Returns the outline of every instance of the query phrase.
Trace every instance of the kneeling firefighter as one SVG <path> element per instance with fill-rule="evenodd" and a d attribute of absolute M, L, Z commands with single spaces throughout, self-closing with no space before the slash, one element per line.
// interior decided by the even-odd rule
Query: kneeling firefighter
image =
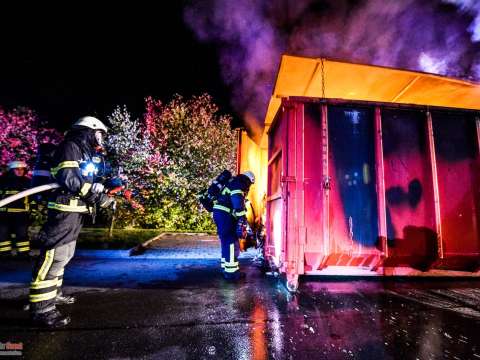
<path fill-rule="evenodd" d="M 251 171 L 247 171 L 232 178 L 225 186 L 213 207 L 213 218 L 217 227 L 218 234 L 221 244 L 221 264 L 224 278 L 228 280 L 237 280 L 244 276 L 240 271 L 238 259 L 239 251 L 239 238 L 244 238 L 247 227 L 245 201 L 251 185 L 255 183 L 255 176 Z"/>
<path fill-rule="evenodd" d="M 101 121 L 93 117 L 87 116 L 77 120 L 56 151 L 52 162 L 55 166 L 50 170 L 60 187 L 51 193 L 48 202 L 48 213 L 47 220 L 37 237 L 40 248 L 40 255 L 34 266 L 29 298 L 30 304 L 31 319 L 35 325 L 55 328 L 65 326 L 70 322 L 70 318 L 62 316 L 56 308 L 56 304 L 72 304 L 75 298 L 63 295 L 61 289 L 64 269 L 73 256 L 77 239 L 83 223 L 83 217 L 98 204 L 101 207 L 107 207 L 113 202 L 113 198 L 107 195 L 102 184 L 95 182 L 95 154 L 102 146 L 108 129 Z"/>
<path fill-rule="evenodd" d="M 4 207 L 0 208 L 0 255 L 9 255 L 14 248 L 12 242 L 14 238 L 15 248 L 18 255 L 27 255 L 30 250 L 30 244 L 28 236 L 29 216 L 29 199 L 27 197 L 16 201 Z M 30 179 L 27 175 L 27 164 L 23 161 L 13 161 L 8 164 L 8 172 L 0 177 L 0 197 L 4 198 L 18 193 L 30 187 Z"/>

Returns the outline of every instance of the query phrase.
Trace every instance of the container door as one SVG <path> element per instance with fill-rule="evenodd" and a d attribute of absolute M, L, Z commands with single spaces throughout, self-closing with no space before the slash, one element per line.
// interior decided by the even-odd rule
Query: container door
<path fill-rule="evenodd" d="M 439 262 L 439 266 L 444 268 L 462 270 L 473 270 L 477 266 L 480 253 L 479 222 L 480 218 L 479 207 L 480 176 L 478 141 L 475 119 L 470 114 L 432 112 L 433 131 L 437 166 L 441 224 L 441 243 L 440 256 L 444 259 Z"/>
<path fill-rule="evenodd" d="M 324 232 L 324 205 L 328 189 L 328 183 L 325 178 L 328 159 L 327 131 L 325 121 L 322 117 L 322 106 L 326 112 L 326 106 L 315 103 L 305 103 L 304 108 L 304 190 L 305 238 L 305 272 L 314 272 L 318 270 L 323 262 L 329 250 L 326 245 L 327 238 Z"/>
<path fill-rule="evenodd" d="M 384 263 L 385 267 L 405 266 L 425 270 L 436 260 L 438 251 L 435 221 L 435 209 L 432 174 L 427 133 L 427 117 L 424 111 L 418 111 L 395 109 L 386 109 L 381 112 L 382 124 L 385 186 L 388 258 Z"/>
<path fill-rule="evenodd" d="M 378 220 L 376 186 L 375 162 L 374 112 L 371 108 L 357 107 L 329 106 L 328 113 L 329 153 L 329 171 L 331 187 L 330 194 L 330 209 L 329 213 L 330 223 L 329 245 L 331 254 L 326 265 L 347 266 L 360 266 L 368 268 L 375 268 L 380 261 L 378 248 Z"/>

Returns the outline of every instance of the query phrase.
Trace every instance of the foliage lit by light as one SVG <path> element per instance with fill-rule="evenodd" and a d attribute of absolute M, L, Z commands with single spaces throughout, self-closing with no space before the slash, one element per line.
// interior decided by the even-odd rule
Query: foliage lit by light
<path fill-rule="evenodd" d="M 0 106 L 0 167 L 5 167 L 8 162 L 15 160 L 25 160 L 31 167 L 35 160 L 35 155 L 38 145 L 42 143 L 49 143 L 58 144 L 61 140 L 63 136 L 57 130 L 45 127 L 44 122 L 40 120 L 36 113 L 28 108 L 22 107 L 18 107 L 10 111 L 4 109 Z"/>

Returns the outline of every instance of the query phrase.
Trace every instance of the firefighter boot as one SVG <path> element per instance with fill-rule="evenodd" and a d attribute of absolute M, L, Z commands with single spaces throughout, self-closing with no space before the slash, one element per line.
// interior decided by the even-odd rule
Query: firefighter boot
<path fill-rule="evenodd" d="M 233 273 L 229 273 L 225 272 L 223 274 L 224 279 L 228 281 L 234 282 L 239 281 L 245 278 L 246 276 L 245 272 L 237 271 Z"/>
<path fill-rule="evenodd" d="M 37 313 L 33 313 L 31 316 L 32 324 L 35 326 L 48 328 L 52 329 L 64 327 L 70 323 L 70 317 L 66 316 L 62 316 L 62 314 L 56 309 L 47 312 Z"/>
<path fill-rule="evenodd" d="M 74 296 L 65 295 L 61 292 L 57 294 L 57 295 L 55 298 L 55 304 L 58 305 L 72 304 L 75 303 L 76 299 Z"/>

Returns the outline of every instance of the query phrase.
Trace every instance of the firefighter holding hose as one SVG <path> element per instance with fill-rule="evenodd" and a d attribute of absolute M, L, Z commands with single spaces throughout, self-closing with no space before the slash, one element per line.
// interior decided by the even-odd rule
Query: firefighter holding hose
<path fill-rule="evenodd" d="M 213 218 L 217 227 L 218 234 L 221 244 L 221 266 L 223 271 L 223 275 L 226 280 L 236 281 L 245 276 L 240 270 L 238 260 L 239 250 L 239 238 L 245 238 L 247 227 L 245 201 L 251 185 L 255 183 L 255 176 L 251 171 L 247 171 L 232 178 L 225 186 L 213 207 Z"/>
<path fill-rule="evenodd" d="M 70 318 L 62 315 L 55 307 L 59 304 L 72 304 L 75 300 L 72 296 L 65 296 L 61 291 L 64 269 L 73 256 L 78 236 L 80 232 L 85 214 L 97 205 L 101 207 L 107 207 L 113 202 L 113 198 L 106 193 L 102 184 L 95 181 L 96 168 L 95 166 L 96 154 L 102 146 L 108 128 L 98 119 L 87 115 L 75 122 L 72 128 L 67 134 L 65 140 L 60 144 L 53 157 L 51 173 L 60 187 L 51 192 L 48 203 L 48 218 L 38 236 L 38 241 L 40 248 L 40 255 L 34 266 L 29 298 L 31 319 L 35 325 L 56 328 L 64 326 L 70 322 Z"/>
<path fill-rule="evenodd" d="M 29 215 L 29 199 L 26 197 L 0 208 L 0 255 L 9 256 L 14 248 L 18 255 L 27 255 L 30 250 L 30 243 L 28 237 Z M 13 161 L 8 164 L 8 171 L 0 177 L 0 197 L 3 198 L 16 194 L 30 187 L 30 179 L 27 175 L 27 164 L 23 161 Z"/>

